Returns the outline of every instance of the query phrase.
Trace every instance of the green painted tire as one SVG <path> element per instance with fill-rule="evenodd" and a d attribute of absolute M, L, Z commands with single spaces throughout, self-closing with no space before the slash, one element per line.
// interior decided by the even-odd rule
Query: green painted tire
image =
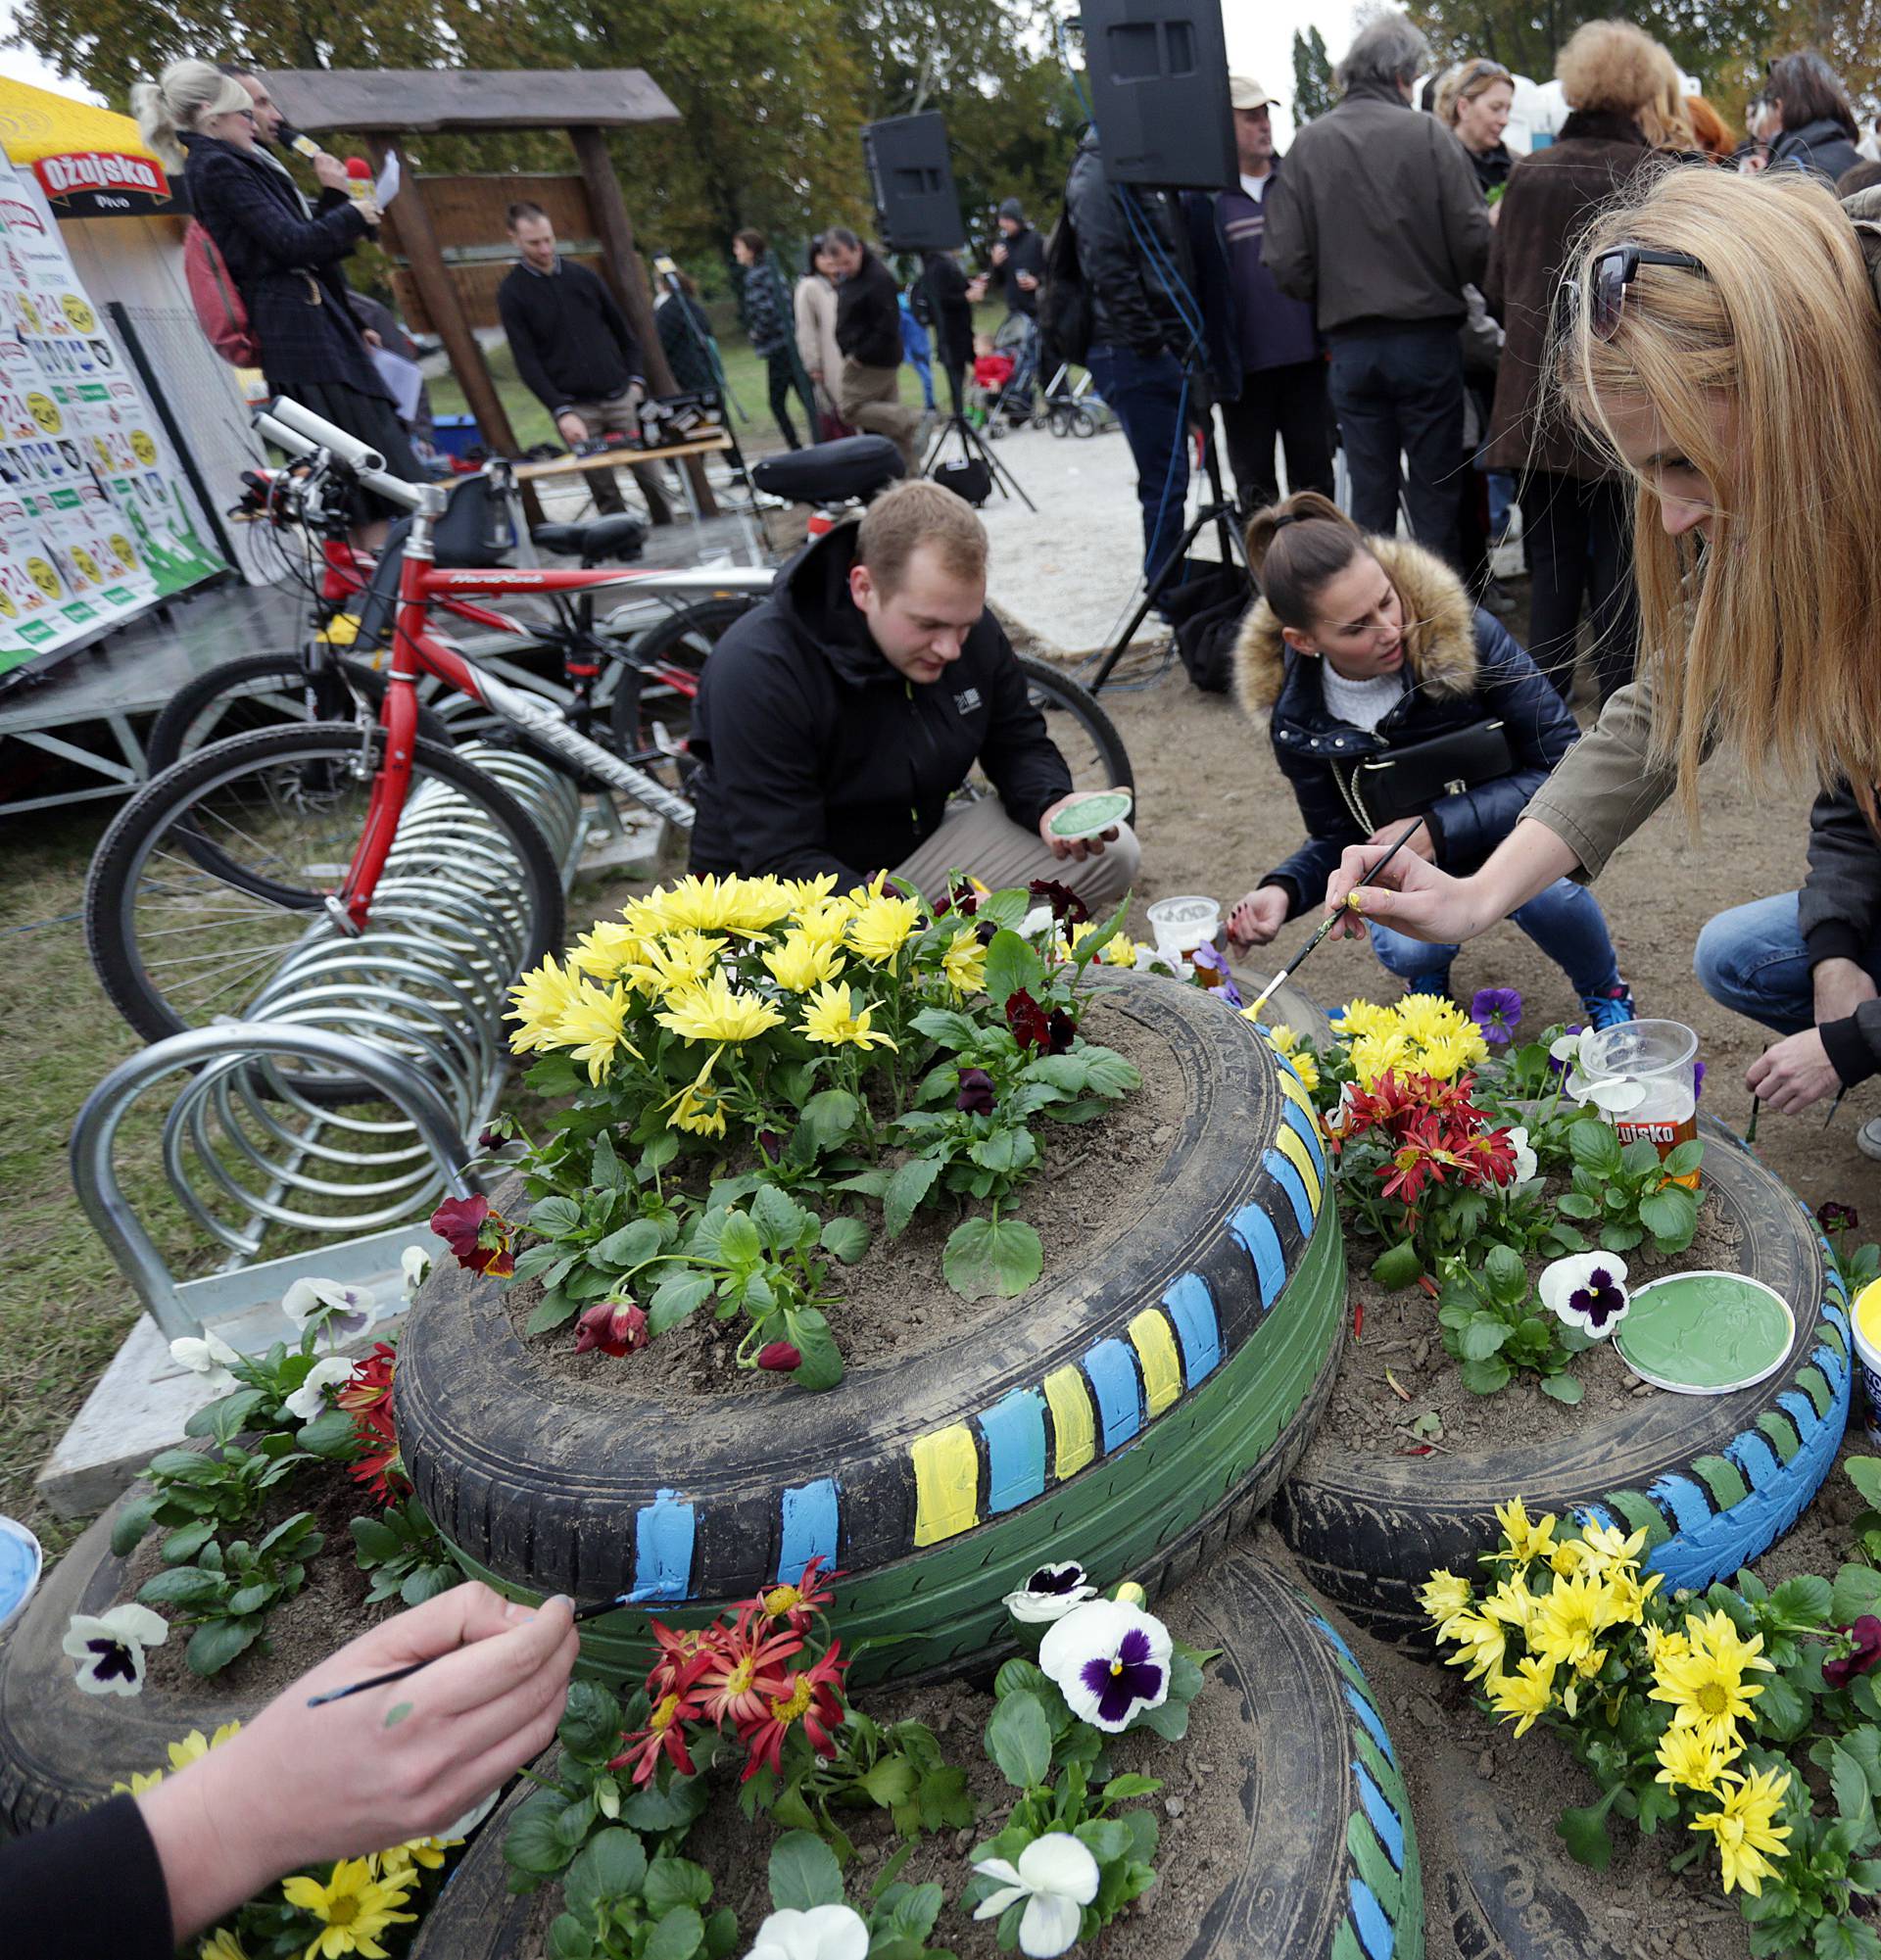
<path fill-rule="evenodd" d="M 1311 1600 L 1256 1555 L 1236 1551 L 1210 1563 L 1173 1605 L 1172 1617 L 1183 1638 L 1220 1651 L 1205 1694 L 1235 1694 L 1253 1738 L 1246 1759 L 1217 1763 L 1217 1774 L 1236 1780 L 1249 1828 L 1219 1858 L 1220 1888 L 1201 1907 L 1187 1960 L 1423 1960 L 1423 1895 L 1417 1836 L 1394 1747 L 1366 1678 L 1347 1645 Z M 524 1782 L 496 1813 L 431 1912 L 412 1949 L 411 1960 L 518 1960 L 536 1906 L 536 1897 L 509 1895 L 502 1847 L 510 1815 L 534 1788 Z M 1129 1951 L 1127 1931 L 1107 1936 L 1112 1951 Z M 753 1835 L 749 1865 L 759 1866 L 765 1838 Z M 950 1910 L 936 1929 L 937 1943 L 948 1944 Z"/>
<path fill-rule="evenodd" d="M 1126 973 L 1113 1003 L 1181 1060 L 1185 1109 L 1142 1215 L 1081 1270 L 1048 1282 L 996 1318 L 909 1363 L 853 1368 L 836 1391 L 666 1406 L 546 1376 L 515 1339 L 496 1287 L 456 1269 L 435 1275 L 415 1302 L 402 1348 L 396 1400 L 402 1448 L 420 1500 L 470 1570 L 522 1597 L 560 1591 L 586 1601 L 628 1591 L 682 1624 L 748 1596 L 821 1554 L 846 1575 L 841 1625 L 847 1645 L 870 1638 L 862 1678 L 904 1678 L 970 1667 L 1003 1636 L 1002 1599 L 1042 1559 L 1076 1556 L 1105 1585 L 1131 1575 L 1149 1586 L 1267 1500 L 1304 1448 L 1329 1387 L 1343 1328 L 1344 1265 L 1335 1208 L 1325 1202 L 1323 1148 L 1307 1096 L 1250 1025 L 1199 990 Z M 634 1608 L 589 1623 L 587 1665 L 615 1678 L 646 1662 L 642 1617 Z"/>

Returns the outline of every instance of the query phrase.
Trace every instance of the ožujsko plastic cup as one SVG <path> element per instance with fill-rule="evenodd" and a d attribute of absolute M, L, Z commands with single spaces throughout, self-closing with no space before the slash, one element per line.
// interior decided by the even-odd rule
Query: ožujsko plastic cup
<path fill-rule="evenodd" d="M 1697 1036 L 1688 1027 L 1666 1020 L 1640 1020 L 1585 1033 L 1579 1043 L 1578 1071 L 1590 1082 L 1616 1077 L 1637 1083 L 1645 1094 L 1635 1106 L 1607 1113 L 1621 1145 L 1644 1139 L 1654 1142 L 1662 1158 L 1696 1135 L 1696 1077 Z M 1696 1171 L 1678 1181 L 1695 1188 L 1700 1178 Z"/>
<path fill-rule="evenodd" d="M 1157 901 L 1146 909 L 1146 917 L 1155 938 L 1158 951 L 1171 960 L 1183 960 L 1204 942 L 1215 943 L 1221 931 L 1222 909 L 1218 901 L 1203 895 L 1179 895 Z"/>
<path fill-rule="evenodd" d="M 1863 1287 L 1856 1296 L 1852 1306 L 1852 1318 L 1856 1355 L 1867 1402 L 1866 1434 L 1871 1444 L 1881 1448 L 1881 1280 L 1875 1280 Z"/>

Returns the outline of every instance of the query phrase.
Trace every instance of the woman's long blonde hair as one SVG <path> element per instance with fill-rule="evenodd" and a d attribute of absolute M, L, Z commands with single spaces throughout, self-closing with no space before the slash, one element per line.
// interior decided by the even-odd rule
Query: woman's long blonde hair
<path fill-rule="evenodd" d="M 1643 664 L 1654 676 L 1653 757 L 1675 765 L 1686 811 L 1696 813 L 1696 770 L 1712 739 L 1735 751 L 1754 786 L 1762 787 L 1772 760 L 1793 781 L 1848 779 L 1861 794 L 1881 777 L 1881 317 L 1855 229 L 1827 188 L 1801 171 L 1746 177 L 1705 167 L 1671 167 L 1604 211 L 1579 241 L 1568 264 L 1571 303 L 1560 313 L 1552 368 L 1568 411 L 1639 483 L 1634 526 Z M 1665 535 L 1650 481 L 1622 458 L 1610 414 L 1621 402 L 1645 400 L 1658 413 L 1665 444 L 1708 477 L 1715 497 L 1711 543 Z M 1707 270 L 1639 267 L 1610 341 L 1592 334 L 1584 297 L 1590 264 L 1600 252 L 1625 244 L 1690 253 Z"/>
<path fill-rule="evenodd" d="M 1636 120 L 1651 148 L 1693 155 L 1700 148 L 1686 101 L 1682 80 L 1675 62 L 1662 44 L 1654 43 L 1653 65 L 1655 85 L 1652 94 L 1639 108 Z"/>
<path fill-rule="evenodd" d="M 180 133 L 197 130 L 206 117 L 251 107 L 251 99 L 239 81 L 206 60 L 184 59 L 167 65 L 157 81 L 140 81 L 129 92 L 130 105 L 144 141 L 170 170 L 180 169 L 185 162 Z"/>

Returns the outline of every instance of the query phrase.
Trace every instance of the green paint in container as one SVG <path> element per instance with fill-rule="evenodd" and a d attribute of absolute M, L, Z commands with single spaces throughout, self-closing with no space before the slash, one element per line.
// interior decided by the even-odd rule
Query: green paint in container
<path fill-rule="evenodd" d="M 1115 789 L 1105 790 L 1077 793 L 1069 797 L 1050 820 L 1049 831 L 1054 837 L 1074 841 L 1096 836 L 1103 831 L 1128 819 L 1133 800 L 1131 790 Z"/>
<path fill-rule="evenodd" d="M 1655 1280 L 1631 1293 L 1631 1307 L 1613 1337 L 1621 1359 L 1642 1379 L 1672 1393 L 1720 1396 L 1754 1386 L 1779 1370 L 1795 1341 L 1795 1319 L 1790 1306 L 1771 1286 L 1739 1273 L 1701 1269 Z"/>

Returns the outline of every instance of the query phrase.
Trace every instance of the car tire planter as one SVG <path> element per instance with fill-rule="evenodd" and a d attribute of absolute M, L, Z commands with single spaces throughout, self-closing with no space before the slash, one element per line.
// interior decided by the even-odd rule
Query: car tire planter
<path fill-rule="evenodd" d="M 1723 1126 L 1707 1120 L 1704 1173 L 1712 1201 L 1741 1233 L 1743 1270 L 1780 1292 L 1796 1313 L 1797 1338 L 1783 1368 L 1756 1388 L 1720 1398 L 1663 1394 L 1584 1423 L 1570 1440 L 1423 1458 L 1326 1450 L 1287 1482 L 1275 1513 L 1311 1585 L 1375 1636 L 1428 1653 L 1431 1646 L 1416 1591 L 1436 1567 L 1473 1575 L 1478 1555 L 1495 1550 L 1494 1506 L 1519 1495 L 1532 1512 L 1559 1511 L 1648 1534 L 1646 1569 L 1664 1572 L 1667 1586 L 1701 1589 L 1757 1558 L 1792 1527 L 1823 1482 L 1843 1436 L 1851 1404 L 1851 1341 L 1847 1294 L 1811 1219 L 1800 1201 Z"/>
<path fill-rule="evenodd" d="M 133 1597 L 124 1583 L 130 1560 L 112 1554 L 109 1540 L 115 1519 L 129 1500 L 128 1492 L 83 1533 L 47 1576 L 0 1651 L 0 1824 L 18 1835 L 47 1827 L 106 1796 L 113 1784 L 167 1765 L 167 1746 L 196 1729 L 209 1736 L 223 1722 L 251 1719 L 266 1697 L 246 1698 L 206 1683 L 189 1693 L 165 1692 L 148 1682 L 136 1697 L 86 1694 L 75 1683 L 73 1662 L 61 1649 L 72 1614 L 100 1615 Z M 187 1639 L 187 1630 L 172 1630 L 170 1640 Z"/>
<path fill-rule="evenodd" d="M 1174 1619 L 1185 1640 L 1223 1651 L 1208 1668 L 1205 1695 L 1236 1695 L 1254 1738 L 1246 1760 L 1217 1763 L 1217 1774 L 1238 1779 L 1247 1833 L 1225 1852 L 1222 1888 L 1199 1912 L 1200 1926 L 1186 1960 L 1419 1960 L 1423 1950 L 1423 1897 L 1417 1840 L 1393 1745 L 1363 1673 L 1347 1646 L 1313 1603 L 1261 1559 L 1239 1551 L 1215 1561 L 1173 1606 Z M 506 1801 L 455 1874 L 413 1945 L 411 1960 L 516 1960 L 537 1908 L 536 1897 L 509 1895 L 502 1847 L 511 1813 L 533 1791 L 525 1781 Z M 1119 1929 L 1108 1936 L 1113 1951 L 1127 1952 L 1130 1935 Z M 940 1946 L 949 1944 L 945 1917 L 933 1936 Z M 755 1836 L 750 1865 L 762 1864 Z"/>
<path fill-rule="evenodd" d="M 628 1590 L 681 1619 L 705 1616 L 822 1556 L 846 1575 L 839 1625 L 845 1644 L 883 1641 L 860 1658 L 863 1678 L 958 1672 L 1002 1638 L 1002 1598 L 1043 1559 L 1077 1556 L 1105 1585 L 1130 1575 L 1150 1588 L 1168 1563 L 1269 1498 L 1305 1446 L 1332 1383 L 1343 1324 L 1344 1255 L 1311 1101 L 1250 1024 L 1198 989 L 1125 973 L 1109 1001 L 1180 1064 L 1182 1109 L 1142 1217 L 1089 1261 L 913 1361 L 854 1367 L 824 1396 L 788 1391 L 667 1404 L 614 1388 L 570 1387 L 537 1367 L 514 1334 L 497 1287 L 458 1268 L 433 1273 L 412 1306 L 395 1390 L 401 1447 L 420 1502 L 471 1570 L 515 1593 L 600 1599 Z M 616 1680 L 646 1662 L 645 1619 L 632 1609 L 593 1622 L 583 1648 L 588 1667 Z"/>

